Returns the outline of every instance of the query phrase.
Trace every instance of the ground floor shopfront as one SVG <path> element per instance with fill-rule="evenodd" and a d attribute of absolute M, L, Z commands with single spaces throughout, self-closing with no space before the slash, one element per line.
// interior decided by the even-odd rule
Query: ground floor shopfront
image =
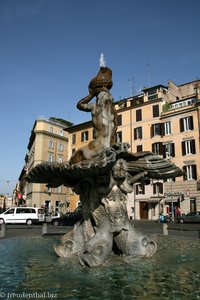
<path fill-rule="evenodd" d="M 178 217 L 179 215 L 198 210 L 200 210 L 200 190 L 196 181 L 186 181 L 184 182 L 175 182 L 165 183 L 164 186 L 163 193 L 155 196 L 150 191 L 150 187 L 147 194 L 137 195 L 136 196 L 134 192 L 128 196 L 127 208 L 128 214 L 130 219 L 142 220 L 158 220 L 160 214 L 168 215 L 174 218 Z"/>

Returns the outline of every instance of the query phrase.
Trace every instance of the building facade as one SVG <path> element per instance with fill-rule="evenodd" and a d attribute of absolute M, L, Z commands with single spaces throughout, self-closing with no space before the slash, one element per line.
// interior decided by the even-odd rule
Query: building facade
<path fill-rule="evenodd" d="M 71 126 L 72 124 L 64 120 L 55 118 L 38 118 L 35 122 L 32 130 L 27 148 L 28 148 L 28 152 L 25 158 L 25 165 L 20 175 L 18 188 L 17 188 L 15 200 L 16 204 L 25 204 L 29 206 L 44 207 L 50 212 L 59 210 L 65 212 L 70 209 L 69 189 L 64 186 L 60 186 L 57 188 L 49 188 L 44 184 L 28 183 L 25 181 L 25 177 L 32 168 L 41 163 L 46 161 L 51 162 L 56 161 L 62 163 L 68 160 L 68 132 L 64 130 L 67 126 Z"/>
<path fill-rule="evenodd" d="M 133 193 L 128 195 L 128 213 L 130 218 L 156 220 L 162 212 L 164 214 L 169 214 L 174 217 L 181 213 L 185 213 L 195 210 L 200 210 L 200 175 L 198 169 L 200 165 L 199 140 L 200 123 L 199 118 L 200 88 L 200 80 L 187 83 L 178 86 L 170 80 L 167 86 L 159 85 L 144 89 L 139 95 L 131 97 L 115 102 L 115 106 L 118 114 L 118 121 L 117 140 L 123 142 L 128 142 L 130 145 L 130 151 L 134 153 L 144 151 L 150 151 L 160 156 L 173 162 L 184 171 L 184 176 L 179 177 L 174 180 L 169 180 L 165 182 L 162 180 L 151 180 L 150 184 L 145 186 L 140 183 L 136 184 Z M 89 142 L 94 138 L 91 121 L 67 128 L 69 135 L 69 157 L 75 151 Z M 78 196 L 73 194 L 73 207 L 77 206 Z"/>

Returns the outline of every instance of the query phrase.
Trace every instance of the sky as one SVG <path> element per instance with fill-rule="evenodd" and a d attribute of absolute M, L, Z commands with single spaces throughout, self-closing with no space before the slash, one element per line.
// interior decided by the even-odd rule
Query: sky
<path fill-rule="evenodd" d="M 7 194 L 11 193 L 17 182 L 24 165 L 24 160 L 31 131 L 35 120 L 39 117 L 59 117 L 76 124 L 90 120 L 90 114 L 77 110 L 76 105 L 79 100 L 88 94 L 88 85 L 90 81 L 98 72 L 100 54 L 103 53 L 108 67 L 112 69 L 113 75 L 113 86 L 111 93 L 116 101 L 140 93 L 141 88 L 161 84 L 166 86 L 169 78 L 177 84 L 189 82 L 200 78 L 200 27 L 199 22 L 200 0 L 100 0 L 0 0 L 0 146 L 0 194 Z"/>

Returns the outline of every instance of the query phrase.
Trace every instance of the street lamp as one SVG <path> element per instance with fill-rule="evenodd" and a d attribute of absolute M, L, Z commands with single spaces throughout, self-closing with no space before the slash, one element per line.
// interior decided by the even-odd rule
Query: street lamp
<path fill-rule="evenodd" d="M 171 218 L 173 222 L 174 220 L 174 210 L 173 201 L 172 186 L 172 178 L 170 178 L 171 182 Z M 170 151 L 166 151 L 166 156 L 169 161 L 171 161 Z"/>
<path fill-rule="evenodd" d="M 172 216 L 171 214 L 172 221 L 174 221 L 174 213 L 173 200 L 172 187 L 172 177 L 171 179 L 171 212 Z"/>

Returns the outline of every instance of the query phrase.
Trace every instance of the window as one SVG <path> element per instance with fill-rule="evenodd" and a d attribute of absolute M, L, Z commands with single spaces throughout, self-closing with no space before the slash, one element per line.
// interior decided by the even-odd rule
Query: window
<path fill-rule="evenodd" d="M 157 183 L 153 183 L 153 194 L 156 195 L 163 194 L 163 183 L 161 182 L 155 182 Z"/>
<path fill-rule="evenodd" d="M 197 210 L 196 207 L 196 198 L 190 198 L 190 212 L 192 212 Z"/>
<path fill-rule="evenodd" d="M 53 154 L 52 153 L 48 153 L 48 162 L 53 162 Z"/>
<path fill-rule="evenodd" d="M 62 156 L 58 156 L 58 161 L 59 163 L 63 163 L 63 157 Z"/>
<path fill-rule="evenodd" d="M 117 125 L 120 126 L 122 125 L 122 115 L 117 115 Z"/>
<path fill-rule="evenodd" d="M 138 127 L 134 129 L 134 140 L 141 139 L 142 139 L 142 127 Z"/>
<path fill-rule="evenodd" d="M 120 142 L 122 143 L 122 131 L 118 131 L 120 132 L 117 132 L 117 143 L 121 143 Z"/>
<path fill-rule="evenodd" d="M 165 122 L 164 125 L 164 135 L 168 135 L 171 134 L 171 122 Z"/>
<path fill-rule="evenodd" d="M 50 133 L 53 133 L 53 127 L 50 127 L 49 130 Z"/>
<path fill-rule="evenodd" d="M 72 144 L 75 144 L 76 142 L 76 134 L 72 134 Z"/>
<path fill-rule="evenodd" d="M 4 213 L 7 214 L 14 214 L 14 209 L 11 209 L 6 212 Z"/>
<path fill-rule="evenodd" d="M 157 136 L 161 136 L 162 130 L 162 124 L 160 123 L 155 123 L 157 124 L 152 124 L 151 129 L 151 137 Z"/>
<path fill-rule="evenodd" d="M 158 117 L 159 117 L 159 105 L 154 105 L 153 108 L 153 118 Z"/>
<path fill-rule="evenodd" d="M 163 156 L 164 158 L 168 158 L 175 157 L 175 148 L 174 143 L 166 143 L 168 144 L 164 144 L 163 147 Z"/>
<path fill-rule="evenodd" d="M 85 132 L 81 132 L 81 141 L 83 142 L 84 141 L 88 141 L 89 137 L 89 132 L 87 131 L 83 131 Z"/>
<path fill-rule="evenodd" d="M 61 128 L 58 133 L 60 136 L 63 136 L 63 130 Z"/>
<path fill-rule="evenodd" d="M 141 145 L 137 145 L 137 152 L 142 152 L 143 150 L 143 146 Z"/>
<path fill-rule="evenodd" d="M 157 89 L 155 88 L 153 89 L 152 89 L 147 92 L 148 98 L 148 100 L 153 100 L 157 98 L 158 98 Z"/>
<path fill-rule="evenodd" d="M 137 184 L 136 183 L 135 188 L 136 195 L 143 194 L 145 194 L 145 188 L 144 184 L 140 183 L 141 184 Z"/>
<path fill-rule="evenodd" d="M 185 155 L 194 154 L 196 153 L 195 144 L 195 140 L 193 139 L 191 140 L 183 141 L 182 144 L 182 153 L 183 157 Z"/>
<path fill-rule="evenodd" d="M 163 149 L 162 150 L 163 147 L 161 142 L 155 142 L 157 143 L 153 143 L 152 146 L 152 152 L 157 155 L 162 155 Z"/>
<path fill-rule="evenodd" d="M 53 149 L 54 147 L 54 142 L 50 140 L 49 143 L 49 148 Z"/>
<path fill-rule="evenodd" d="M 142 119 L 142 111 L 143 110 L 139 109 L 137 110 L 136 111 L 136 122 L 143 120 Z"/>
<path fill-rule="evenodd" d="M 183 176 L 183 180 L 196 180 L 197 178 L 197 176 L 196 165 L 186 165 L 188 166 L 183 166 L 184 175 Z"/>
<path fill-rule="evenodd" d="M 191 116 L 183 118 L 180 119 L 180 132 L 182 132 L 192 130 L 194 129 L 193 122 L 193 117 Z"/>
<path fill-rule="evenodd" d="M 63 150 L 64 148 L 62 143 L 59 143 L 58 146 L 58 150 L 62 152 L 63 152 Z"/>

